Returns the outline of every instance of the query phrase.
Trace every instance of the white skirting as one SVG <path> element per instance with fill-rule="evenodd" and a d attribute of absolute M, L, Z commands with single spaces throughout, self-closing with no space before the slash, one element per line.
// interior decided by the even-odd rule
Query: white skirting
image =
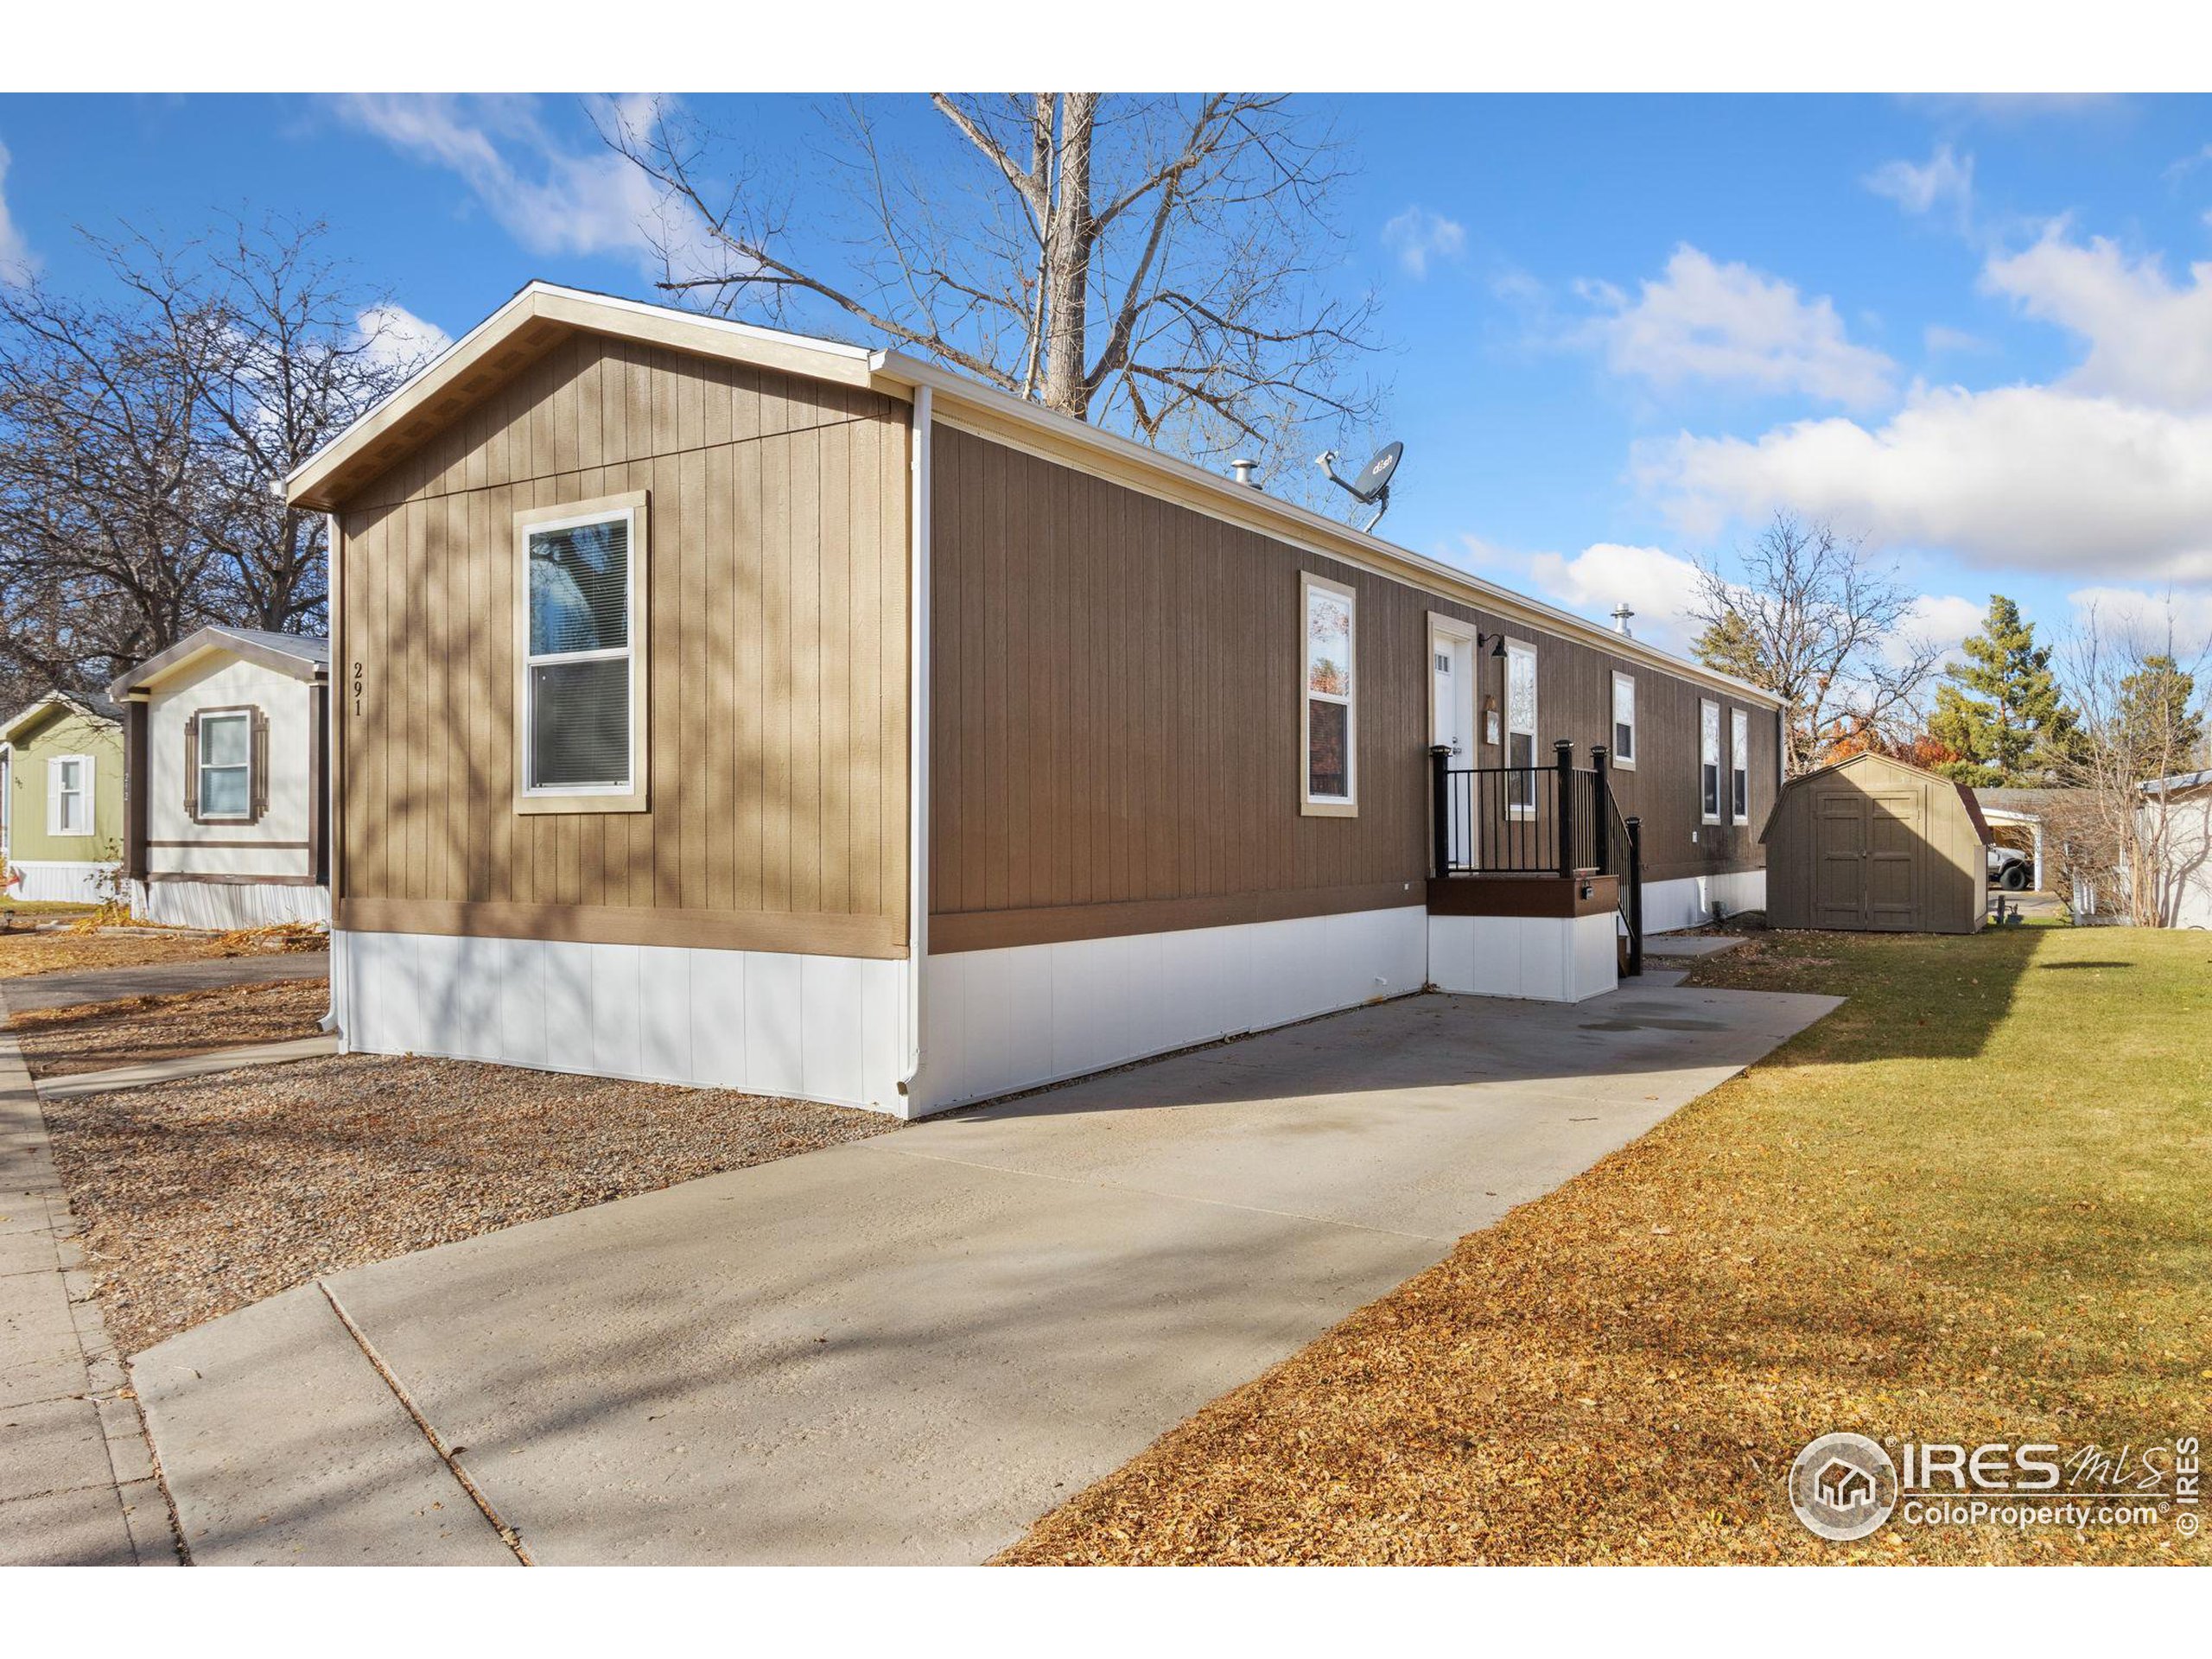
<path fill-rule="evenodd" d="M 1433 915 L 1427 918 L 1430 980 L 1440 989 L 1461 994 L 1559 1001 L 1579 1001 L 1617 988 L 1618 950 L 1614 912 L 1578 918 L 1477 917 Z"/>
<path fill-rule="evenodd" d="M 1747 910 L 1764 910 L 1766 901 L 1766 871 L 1763 868 L 1646 883 L 1643 891 L 1643 912 L 1644 932 L 1649 935 L 1703 925 L 1715 919 L 1711 908 L 1717 902 L 1731 915 Z"/>
<path fill-rule="evenodd" d="M 1414 906 L 1306 918 L 946 954 L 926 958 L 924 984 L 924 1060 L 913 1094 L 912 1116 L 1101 1070 L 1141 1058 L 1420 990 L 1427 979 L 1426 909 Z"/>
<path fill-rule="evenodd" d="M 103 904 L 116 897 L 114 881 L 118 866 L 113 862 L 41 861 L 17 861 L 10 867 L 22 874 L 22 885 L 8 890 L 7 897 L 21 901 Z"/>
<path fill-rule="evenodd" d="M 296 923 L 327 924 L 331 915 L 327 889 L 318 886 L 281 885 L 167 880 L 130 884 L 132 911 L 157 925 L 220 930 L 254 928 Z"/>
<path fill-rule="evenodd" d="M 905 962 L 684 948 L 335 931 L 332 960 L 345 1046 L 350 1052 L 429 1054 L 574 1073 L 724 1088 L 902 1113 L 897 1084 L 903 1051 Z"/>

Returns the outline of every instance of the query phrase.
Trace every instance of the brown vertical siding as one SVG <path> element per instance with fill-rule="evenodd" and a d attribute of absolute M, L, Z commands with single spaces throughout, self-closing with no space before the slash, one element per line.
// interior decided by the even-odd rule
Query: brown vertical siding
<path fill-rule="evenodd" d="M 1629 658 L 1460 604 L 942 424 L 933 437 L 931 948 L 949 950 L 1420 903 L 1428 865 L 1426 751 L 1430 737 L 1429 612 L 1443 613 L 1537 645 L 1541 757 L 1556 737 L 1573 739 L 1584 765 L 1590 744 L 1610 741 L 1611 670 L 1634 673 L 1639 696 L 1638 767 L 1615 776 L 1624 810 L 1643 817 L 1649 880 L 1761 867 L 1756 830 L 1776 797 L 1777 715 Z M 1346 583 L 1357 592 L 1358 816 L 1342 819 L 1300 812 L 1300 571 Z M 1698 823 L 1698 700 L 1706 695 L 1721 703 L 1725 769 L 1729 707 L 1751 712 L 1751 824 Z M 1479 690 L 1502 696 L 1502 669 L 1482 655 Z"/>
<path fill-rule="evenodd" d="M 341 690 L 341 925 L 355 928 L 613 940 L 880 956 L 902 955 L 906 937 L 907 413 L 881 396 L 622 341 L 583 335 L 562 342 L 358 492 L 340 512 L 345 687 L 359 659 L 367 688 L 360 714 Z M 514 513 L 637 490 L 650 491 L 650 810 L 518 816 L 514 810 Z"/>

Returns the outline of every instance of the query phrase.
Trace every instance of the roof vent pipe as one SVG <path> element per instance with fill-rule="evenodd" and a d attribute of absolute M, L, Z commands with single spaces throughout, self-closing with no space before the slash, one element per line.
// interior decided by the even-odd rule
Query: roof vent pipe
<path fill-rule="evenodd" d="M 1260 487 L 1254 474 L 1259 463 L 1254 460 L 1240 458 L 1232 460 L 1230 464 L 1236 483 L 1256 489 Z"/>
<path fill-rule="evenodd" d="M 1618 604 L 1611 614 L 1615 632 L 1621 636 L 1633 638 L 1632 632 L 1629 625 L 1630 619 L 1636 614 L 1624 601 Z"/>

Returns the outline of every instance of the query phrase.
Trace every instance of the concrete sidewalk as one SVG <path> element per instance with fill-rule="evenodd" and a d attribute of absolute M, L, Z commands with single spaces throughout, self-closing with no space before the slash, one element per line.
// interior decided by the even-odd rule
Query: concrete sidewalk
<path fill-rule="evenodd" d="M 80 1266 L 76 1225 L 54 1168 L 39 1101 L 12 1037 L 0 1032 L 0 1565 L 175 1565 L 179 1557 L 136 1403 L 123 1391 L 125 1379 Z"/>
<path fill-rule="evenodd" d="M 133 1065 L 65 1074 L 38 1081 L 39 1094 L 46 1100 L 60 1100 L 144 1087 L 257 1065 L 280 1064 L 340 1053 L 340 1039 L 336 1033 L 321 1033 L 276 1042 L 210 1051 Z"/>
<path fill-rule="evenodd" d="M 956 1562 L 981 1560 L 1177 1422 L 1449 1251 L 1456 1239 L 1569 1179 L 1836 1006 L 1833 998 L 1632 988 L 1574 1007 L 1427 995 L 1347 1013 L 823 1151 L 694 1182 L 336 1275 L 188 1332 L 140 1356 L 133 1370 L 189 1547 L 200 1561 Z"/>
<path fill-rule="evenodd" d="M 327 950 L 226 957 L 16 977 L 2 982 L 9 1006 L 16 1011 L 119 1000 L 136 996 L 172 995 L 234 985 L 327 976 Z"/>

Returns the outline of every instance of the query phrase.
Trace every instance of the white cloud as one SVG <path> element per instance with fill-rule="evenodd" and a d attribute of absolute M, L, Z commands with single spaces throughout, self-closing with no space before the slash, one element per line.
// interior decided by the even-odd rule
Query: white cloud
<path fill-rule="evenodd" d="M 1456 258 L 1464 251 L 1465 241 L 1465 227 L 1452 219 L 1415 205 L 1408 207 L 1385 223 L 1381 235 L 1384 245 L 1395 252 L 1403 269 L 1418 280 L 1427 277 L 1432 259 Z"/>
<path fill-rule="evenodd" d="M 1602 348 L 1612 371 L 1667 388 L 1694 379 L 1741 385 L 1773 393 L 1797 392 L 1853 407 L 1879 404 L 1891 397 L 1894 365 L 1882 353 L 1851 342 L 1830 299 L 1803 300 L 1793 285 L 1738 263 L 1722 264 L 1686 243 L 1674 250 L 1661 279 L 1643 281 L 1635 301 L 1608 283 L 1585 283 L 1580 290 L 1610 314 L 1592 321 L 1587 333 Z"/>
<path fill-rule="evenodd" d="M 2113 242 L 2094 237 L 2085 245 L 2067 238 L 2063 226 L 2052 227 L 2034 245 L 2018 254 L 1991 258 L 1982 276 L 1985 287 L 2012 298 L 2025 314 L 2056 324 L 2088 341 L 2088 355 L 2063 384 L 2087 392 L 2107 393 L 2171 410 L 2193 412 L 2212 407 L 2212 263 L 2194 264 L 2186 286 L 2176 286 L 2155 254 L 2132 262 Z"/>
<path fill-rule="evenodd" d="M 1986 391 L 1917 388 L 1900 412 L 1877 427 L 1840 417 L 1802 421 L 1773 429 L 1755 441 L 1688 435 L 1638 448 L 1635 466 L 1642 483 L 1664 496 L 1679 523 L 1707 534 L 1730 517 L 1757 518 L 1783 505 L 1888 543 L 1946 547 L 1981 565 L 2087 574 L 2094 571 L 2184 581 L 2212 579 L 2212 416 L 2188 416 L 2047 387 L 2016 386 Z"/>
<path fill-rule="evenodd" d="M 1918 164 L 1902 160 L 1891 161 L 1875 169 L 1863 181 L 1868 189 L 1898 204 L 1907 213 L 1923 216 L 1948 207 L 1961 229 L 1968 223 L 1972 211 L 1974 160 L 1971 155 L 1960 159 L 1948 144 L 1939 144 L 1927 162 Z"/>
<path fill-rule="evenodd" d="M 1923 330 L 1923 344 L 1928 353 L 1935 354 L 1981 353 L 1993 349 L 1988 342 L 1968 332 L 1942 324 L 1930 324 Z"/>
<path fill-rule="evenodd" d="M 2200 588 L 2156 592 L 2108 585 L 2091 585 L 2068 594 L 2078 625 L 2094 611 L 2101 629 L 2108 634 L 2131 639 L 2148 650 L 2164 651 L 2170 636 L 2174 655 L 2186 666 L 2212 646 L 2212 589 Z"/>
<path fill-rule="evenodd" d="M 37 262 L 11 215 L 5 199 L 4 189 L 11 157 L 4 144 L 0 144 L 0 283 L 15 284 L 26 281 L 37 269 Z"/>
<path fill-rule="evenodd" d="M 657 238 L 685 242 L 691 231 L 690 218 L 664 204 L 659 187 L 628 160 L 596 143 L 576 149 L 546 125 L 538 99 L 515 95 L 349 94 L 336 100 L 341 117 L 409 156 L 456 173 L 518 245 L 535 255 L 629 255 L 651 272 L 661 269 L 652 249 Z M 601 116 L 638 122 L 646 114 L 645 99 L 601 101 Z"/>
<path fill-rule="evenodd" d="M 1592 544 L 1572 557 L 1551 552 L 1535 554 L 1525 561 L 1525 578 L 1544 596 L 1572 610 L 1608 623 L 1613 607 L 1624 601 L 1636 614 L 1630 625 L 1637 636 L 1670 650 L 1684 651 L 1698 629 L 1688 611 L 1697 592 L 1696 569 L 1688 561 L 1659 548 L 1602 543 Z"/>
<path fill-rule="evenodd" d="M 422 366 L 452 344 L 452 337 L 439 327 L 423 319 L 397 303 L 389 302 L 364 309 L 356 320 L 356 330 L 366 346 L 365 358 L 377 365 L 415 369 Z"/>
<path fill-rule="evenodd" d="M 1986 615 L 1986 603 L 1956 595 L 1923 595 L 1912 602 L 1907 619 L 1885 646 L 1885 653 L 1893 664 L 1910 660 L 1915 644 L 1927 644 L 1937 647 L 1946 660 L 1955 658 L 1963 639 L 1979 632 Z"/>

